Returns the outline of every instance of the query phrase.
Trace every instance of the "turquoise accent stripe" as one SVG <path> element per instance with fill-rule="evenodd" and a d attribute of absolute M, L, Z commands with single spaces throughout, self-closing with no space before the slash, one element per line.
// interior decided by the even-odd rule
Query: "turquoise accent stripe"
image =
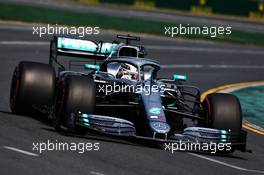
<path fill-rule="evenodd" d="M 222 133 L 220 134 L 227 134 L 227 132 L 228 131 L 224 130 L 219 131 Z"/>
<path fill-rule="evenodd" d="M 179 80 L 186 81 L 187 80 L 187 76 L 186 75 L 182 75 L 174 74 L 173 76 L 173 80 Z"/>
<path fill-rule="evenodd" d="M 83 119 L 84 118 L 88 118 L 88 114 L 82 114 Z"/>
<path fill-rule="evenodd" d="M 94 43 L 92 41 L 76 39 L 68 38 L 59 37 L 58 40 L 57 47 L 63 49 L 67 49 L 76 50 L 92 52 L 97 53 L 97 50 L 98 46 Z"/>
<path fill-rule="evenodd" d="M 221 139 L 221 142 L 227 142 L 227 139 Z"/>
<path fill-rule="evenodd" d="M 97 54 L 101 54 L 99 53 L 106 54 L 110 54 L 117 45 L 118 44 L 112 43 L 102 43 L 102 45 L 99 45 L 91 41 L 87 40 L 76 39 L 70 38 L 58 37 L 57 43 L 57 47 L 60 49 L 66 49 L 84 51 L 91 52 Z"/>
<path fill-rule="evenodd" d="M 221 139 L 226 139 L 228 137 L 225 135 L 221 135 Z"/>
<path fill-rule="evenodd" d="M 95 70 L 100 70 L 100 66 L 98 65 L 88 64 L 84 64 L 84 69 Z"/>
<path fill-rule="evenodd" d="M 91 125 L 88 123 L 84 123 L 84 125 L 89 126 Z"/>
<path fill-rule="evenodd" d="M 89 120 L 85 118 L 84 120 L 83 118 L 83 121 L 89 123 Z"/>

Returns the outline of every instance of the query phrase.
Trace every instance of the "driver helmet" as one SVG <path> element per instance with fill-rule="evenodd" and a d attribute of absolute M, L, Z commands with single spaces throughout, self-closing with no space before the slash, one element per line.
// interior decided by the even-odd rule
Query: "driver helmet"
<path fill-rule="evenodd" d="M 131 80 L 137 80 L 138 78 L 138 72 L 136 67 L 130 64 L 125 63 L 124 62 L 121 66 L 120 70 L 121 78 Z"/>

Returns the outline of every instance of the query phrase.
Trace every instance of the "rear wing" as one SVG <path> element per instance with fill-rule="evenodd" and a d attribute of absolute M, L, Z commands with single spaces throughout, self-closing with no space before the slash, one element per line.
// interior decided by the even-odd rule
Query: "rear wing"
<path fill-rule="evenodd" d="M 117 46 L 117 43 L 104 43 L 100 41 L 97 45 L 95 42 L 88 40 L 77 39 L 64 37 L 60 37 L 54 36 L 50 43 L 50 45 L 49 64 L 52 65 L 54 61 L 55 62 L 61 66 L 65 67 L 59 63 L 58 60 L 58 56 L 68 56 L 81 58 L 88 59 L 93 59 L 96 63 L 96 60 L 105 60 L 111 53 L 115 46 Z"/>

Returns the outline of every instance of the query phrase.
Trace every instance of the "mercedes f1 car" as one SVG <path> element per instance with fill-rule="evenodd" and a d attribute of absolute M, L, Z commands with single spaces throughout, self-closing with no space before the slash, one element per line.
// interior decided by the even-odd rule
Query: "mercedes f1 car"
<path fill-rule="evenodd" d="M 125 39 L 126 43 L 115 41 L 110 43 L 102 42 L 96 43 L 92 41 L 61 37 L 55 37 L 51 40 L 50 49 L 49 64 L 33 62 L 20 62 L 14 71 L 11 88 L 10 99 L 10 106 L 13 113 L 20 114 L 29 114 L 33 111 L 38 111 L 49 116 L 53 119 L 54 127 L 59 131 L 63 129 L 73 132 L 93 131 L 99 133 L 115 136 L 161 142 L 177 142 L 182 141 L 200 143 L 231 143 L 232 150 L 246 151 L 246 132 L 242 130 L 242 115 L 239 100 L 231 94 L 216 93 L 207 95 L 201 103 L 201 91 L 196 87 L 185 84 L 186 75 L 173 75 L 173 79 L 158 78 L 158 72 L 161 67 L 155 60 L 145 58 L 146 52 L 144 47 L 130 44 L 132 40 L 140 41 L 140 38 L 127 35 L 118 35 L 118 40 Z M 68 67 L 61 63 L 60 58 L 74 58 L 68 61 Z M 71 67 L 80 67 L 84 67 L 76 72 Z"/>

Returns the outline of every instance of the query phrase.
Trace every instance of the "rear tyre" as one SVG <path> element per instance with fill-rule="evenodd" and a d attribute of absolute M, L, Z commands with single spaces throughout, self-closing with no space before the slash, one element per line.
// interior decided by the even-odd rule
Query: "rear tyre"
<path fill-rule="evenodd" d="M 55 108 L 55 119 L 54 126 L 56 130 L 60 131 L 60 127 L 61 125 L 66 126 L 66 127 L 74 132 L 78 132 L 78 134 L 84 134 L 83 130 L 82 128 L 75 125 L 75 117 L 78 112 L 86 113 L 90 114 L 94 112 L 95 106 L 95 102 L 96 92 L 95 85 L 93 81 L 87 77 L 78 76 L 72 75 L 68 75 L 70 76 L 66 76 L 59 86 L 58 93 L 57 91 L 57 96 Z"/>
<path fill-rule="evenodd" d="M 23 114 L 25 115 L 32 114 L 33 111 L 35 111 L 34 105 L 39 106 L 45 106 L 50 107 L 52 106 L 55 89 L 56 78 L 54 69 L 50 65 L 41 63 L 33 62 L 20 62 L 14 71 L 12 79 L 10 94 L 10 106 L 12 113 L 17 114 Z"/>
<path fill-rule="evenodd" d="M 203 102 L 203 106 L 207 112 L 206 125 L 206 127 L 212 128 L 219 129 L 231 130 L 231 132 L 240 133 L 242 126 L 242 113 L 240 103 L 237 97 L 231 94 L 217 93 L 213 93 L 215 94 L 209 94 L 205 99 Z"/>

